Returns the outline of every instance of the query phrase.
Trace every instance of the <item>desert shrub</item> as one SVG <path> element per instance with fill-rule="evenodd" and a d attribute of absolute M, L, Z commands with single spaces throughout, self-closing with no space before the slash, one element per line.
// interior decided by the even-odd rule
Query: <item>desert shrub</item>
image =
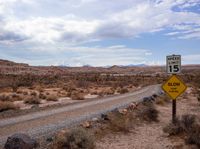
<path fill-rule="evenodd" d="M 200 103 L 200 91 L 198 91 L 197 94 L 197 99 Z"/>
<path fill-rule="evenodd" d="M 31 91 L 31 96 L 37 96 L 37 92 L 33 91 L 32 93 Z"/>
<path fill-rule="evenodd" d="M 186 143 L 190 144 L 194 144 L 198 146 L 200 149 L 200 126 L 198 124 L 194 124 L 196 125 L 193 125 L 192 129 L 188 132 L 188 135 L 186 139 Z"/>
<path fill-rule="evenodd" d="M 179 119 L 177 119 L 175 124 L 173 123 L 169 123 L 168 125 L 163 128 L 163 130 L 164 132 L 169 134 L 170 136 L 174 135 L 178 135 L 184 132 L 184 130 Z"/>
<path fill-rule="evenodd" d="M 23 95 L 28 95 L 28 93 L 29 92 L 25 91 L 24 90 Z"/>
<path fill-rule="evenodd" d="M 11 99 L 9 100 L 14 101 L 18 101 L 23 100 L 22 96 L 15 93 L 14 93 L 11 95 Z"/>
<path fill-rule="evenodd" d="M 143 103 L 143 106 L 138 110 L 137 115 L 138 117 L 142 118 L 142 119 L 150 122 L 153 121 L 157 122 L 158 120 L 158 116 L 159 112 L 158 111 L 153 104 L 149 102 L 147 102 Z"/>
<path fill-rule="evenodd" d="M 20 90 L 17 90 L 16 92 L 17 94 L 21 94 L 24 93 Z"/>
<path fill-rule="evenodd" d="M 80 93 L 79 93 L 75 92 L 77 93 L 72 93 L 71 98 L 73 100 L 84 100 L 84 95 Z"/>
<path fill-rule="evenodd" d="M 196 123 L 196 116 L 195 115 L 187 114 L 185 116 L 184 114 L 181 118 L 181 125 L 185 132 L 190 132 L 191 130 L 192 128 L 193 130 L 193 127 Z"/>
<path fill-rule="evenodd" d="M 109 126 L 110 130 L 111 130 L 115 132 L 122 132 L 126 133 L 129 132 L 133 125 L 132 126 L 133 117 L 131 113 L 129 113 L 125 115 L 118 113 L 120 112 L 115 112 L 114 114 L 110 116 L 110 122 Z"/>
<path fill-rule="evenodd" d="M 9 101 L 10 98 L 11 97 L 3 94 L 1 95 L 0 96 L 0 101 Z"/>
<path fill-rule="evenodd" d="M 42 93 L 39 93 L 39 98 L 42 99 L 46 99 L 48 97 Z"/>
<path fill-rule="evenodd" d="M 18 98 L 16 97 L 20 96 L 15 93 L 13 93 L 12 96 L 12 98 Z"/>
<path fill-rule="evenodd" d="M 24 103 L 29 104 L 40 104 L 41 100 L 37 97 L 30 96 L 32 97 L 27 97 L 24 101 Z"/>
<path fill-rule="evenodd" d="M 120 94 L 124 94 L 128 92 L 129 92 L 127 88 L 122 88 L 118 91 Z"/>
<path fill-rule="evenodd" d="M 0 101 L 0 112 L 1 112 L 9 110 L 13 110 L 17 109 L 17 108 L 12 102 L 4 101 Z"/>
<path fill-rule="evenodd" d="M 56 95 L 50 95 L 48 96 L 47 96 L 46 100 L 49 101 L 58 101 L 58 99 Z"/>
<path fill-rule="evenodd" d="M 104 95 L 110 95 L 114 94 L 114 91 L 111 89 L 106 89 L 101 93 Z"/>
<path fill-rule="evenodd" d="M 93 149 L 95 148 L 95 144 L 94 137 L 85 130 L 82 128 L 76 128 L 74 129 L 73 129 L 69 132 L 65 134 L 61 137 L 56 138 L 53 149 Z"/>
<path fill-rule="evenodd" d="M 165 101 L 161 99 L 158 99 L 158 101 L 157 99 L 155 103 L 159 105 L 164 105 L 165 103 Z"/>
<path fill-rule="evenodd" d="M 196 121 L 196 117 L 195 115 L 191 115 L 187 114 L 188 115 L 184 115 L 180 118 L 182 119 L 178 118 L 176 119 L 176 123 L 173 124 L 173 123 L 168 124 L 167 126 L 163 128 L 163 131 L 169 134 L 170 135 L 178 135 L 182 133 L 187 133 L 187 134 L 191 132 L 192 129 L 193 131 L 194 125 L 195 127 L 197 125 Z"/>

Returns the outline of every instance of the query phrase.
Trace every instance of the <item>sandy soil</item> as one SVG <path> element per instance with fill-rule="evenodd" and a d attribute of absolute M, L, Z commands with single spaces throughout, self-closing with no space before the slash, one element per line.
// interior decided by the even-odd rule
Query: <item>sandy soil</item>
<path fill-rule="evenodd" d="M 170 122 L 171 118 L 171 103 L 168 103 L 164 105 L 156 105 L 156 107 L 159 111 L 159 122 L 157 123 L 142 123 L 141 125 L 134 127 L 136 128 L 130 132 L 132 133 L 126 134 L 114 134 L 116 135 L 110 134 L 108 135 L 99 141 L 97 143 L 97 149 L 190 149 L 194 148 L 193 146 L 189 146 L 185 144 L 183 140 L 177 137 L 169 137 L 162 131 L 163 127 L 167 125 Z M 192 90 L 193 89 L 189 88 L 188 89 L 184 95 L 178 99 L 177 104 L 177 116 L 180 116 L 184 114 L 191 114 L 200 115 L 200 111 L 199 106 L 200 106 L 194 94 L 192 94 Z"/>

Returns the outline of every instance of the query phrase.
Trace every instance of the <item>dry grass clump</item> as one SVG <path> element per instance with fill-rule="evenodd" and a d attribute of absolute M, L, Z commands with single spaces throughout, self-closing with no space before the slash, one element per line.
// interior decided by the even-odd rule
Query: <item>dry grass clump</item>
<path fill-rule="evenodd" d="M 177 117 L 176 122 L 175 124 L 171 123 L 167 125 L 167 126 L 163 128 L 163 131 L 169 134 L 170 135 L 178 135 L 185 132 L 186 133 L 190 132 L 196 124 L 196 116 L 192 115 L 191 115 L 187 114 L 189 115 L 184 115 L 180 118 L 178 118 Z"/>
<path fill-rule="evenodd" d="M 138 109 L 137 114 L 138 117 L 141 118 L 146 121 L 151 122 L 153 121 L 156 122 L 158 121 L 158 116 L 159 112 L 158 111 L 152 103 L 148 102 L 146 103 L 145 103 Z"/>
<path fill-rule="evenodd" d="M 133 115 L 130 113 L 126 113 L 128 114 L 124 115 L 118 112 L 116 112 L 112 114 L 109 118 L 110 118 L 109 129 L 115 132 L 121 132 L 128 133 L 133 126 Z"/>
<path fill-rule="evenodd" d="M 37 92 L 33 91 L 33 93 L 32 91 L 30 95 L 33 96 L 37 96 Z"/>
<path fill-rule="evenodd" d="M 12 102 L 4 101 L 0 101 L 0 112 L 6 111 L 9 110 L 14 110 L 18 108 L 18 107 L 15 106 Z"/>
<path fill-rule="evenodd" d="M 124 94 L 130 91 L 126 88 L 120 88 L 119 90 L 118 88 L 118 93 L 123 94 Z"/>
<path fill-rule="evenodd" d="M 41 102 L 41 100 L 37 97 L 29 96 L 31 97 L 27 97 L 24 101 L 24 103 L 29 104 L 40 104 Z"/>
<path fill-rule="evenodd" d="M 48 101 L 58 101 L 58 97 L 55 95 L 52 94 L 46 97 L 47 102 Z"/>
<path fill-rule="evenodd" d="M 0 96 L 0 101 L 9 101 L 10 100 L 10 96 L 3 94 L 1 95 Z"/>
<path fill-rule="evenodd" d="M 167 96 L 165 95 L 161 96 L 159 96 L 155 101 L 156 104 L 161 105 L 165 105 L 165 103 L 169 103 L 171 99 Z"/>
<path fill-rule="evenodd" d="M 79 93 L 75 92 L 71 94 L 71 99 L 74 100 L 84 100 L 85 99 L 83 94 L 81 93 Z"/>
<path fill-rule="evenodd" d="M 163 129 L 164 132 L 169 134 L 170 136 L 173 135 L 179 135 L 184 134 L 185 137 L 184 138 L 186 142 L 186 143 L 191 144 L 198 145 L 196 146 L 200 147 L 200 126 L 197 122 L 197 119 L 195 115 L 193 115 L 187 114 L 189 115 L 184 115 L 180 118 L 182 119 L 177 119 L 175 124 L 170 123 L 165 127 Z"/>
<path fill-rule="evenodd" d="M 191 144 L 197 145 L 198 148 L 200 148 L 200 125 L 194 125 L 190 132 L 188 133 L 188 137 L 186 139 L 186 143 Z"/>
<path fill-rule="evenodd" d="M 45 94 L 41 93 L 39 93 L 39 98 L 42 99 L 46 99 L 47 97 Z"/>
<path fill-rule="evenodd" d="M 23 91 L 23 95 L 28 95 L 28 91 Z"/>
<path fill-rule="evenodd" d="M 198 89 L 197 94 L 197 99 L 200 103 L 200 91 Z"/>
<path fill-rule="evenodd" d="M 55 149 L 94 149 L 95 147 L 95 142 L 94 137 L 85 130 L 82 128 L 74 128 L 76 129 L 72 129 L 70 132 L 66 133 L 60 137 L 56 137 L 52 148 Z"/>

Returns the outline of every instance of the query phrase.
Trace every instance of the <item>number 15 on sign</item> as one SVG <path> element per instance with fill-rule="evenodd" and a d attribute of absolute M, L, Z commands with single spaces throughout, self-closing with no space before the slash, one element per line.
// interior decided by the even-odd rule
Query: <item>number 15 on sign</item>
<path fill-rule="evenodd" d="M 181 72 L 181 55 L 169 55 L 171 56 L 167 56 L 167 73 L 173 74 L 177 74 Z"/>

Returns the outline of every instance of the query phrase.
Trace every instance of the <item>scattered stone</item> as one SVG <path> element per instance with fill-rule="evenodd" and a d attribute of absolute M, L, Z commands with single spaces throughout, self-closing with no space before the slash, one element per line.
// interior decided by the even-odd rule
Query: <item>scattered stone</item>
<path fill-rule="evenodd" d="M 110 120 L 108 116 L 109 115 L 103 114 L 102 113 L 101 118 L 104 120 Z"/>
<path fill-rule="evenodd" d="M 80 125 L 85 128 L 91 128 L 92 125 L 87 121 L 84 122 Z"/>
<path fill-rule="evenodd" d="M 38 145 L 39 144 L 35 141 L 37 140 L 31 139 L 28 135 L 20 133 L 19 134 L 15 134 L 10 137 L 8 137 L 7 141 L 4 147 L 4 149 L 33 149 L 37 147 Z"/>
<path fill-rule="evenodd" d="M 126 115 L 128 111 L 127 109 L 120 109 L 117 111 L 121 114 Z"/>
<path fill-rule="evenodd" d="M 155 98 L 152 96 L 148 96 L 150 97 L 145 97 L 143 98 L 143 102 L 150 102 L 155 101 Z"/>
<path fill-rule="evenodd" d="M 149 97 L 144 97 L 143 100 L 143 102 L 147 102 L 151 101 L 151 98 Z"/>
<path fill-rule="evenodd" d="M 136 103 L 131 103 L 128 108 L 131 110 L 133 110 L 137 108 L 138 104 Z"/>
<path fill-rule="evenodd" d="M 94 122 L 96 122 L 100 119 L 96 118 L 92 118 L 93 123 Z"/>
<path fill-rule="evenodd" d="M 159 96 L 157 94 L 153 94 L 152 96 L 153 98 L 157 98 Z"/>
<path fill-rule="evenodd" d="M 45 140 L 48 142 L 53 142 L 53 137 L 49 137 Z"/>

